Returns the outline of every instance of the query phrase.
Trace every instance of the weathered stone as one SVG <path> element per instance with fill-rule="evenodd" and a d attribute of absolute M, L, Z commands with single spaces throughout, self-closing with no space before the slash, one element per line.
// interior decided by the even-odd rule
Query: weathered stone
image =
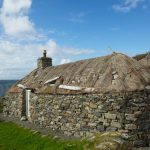
<path fill-rule="evenodd" d="M 99 118 L 98 121 L 103 123 L 107 122 L 107 119 L 101 118 Z"/>
<path fill-rule="evenodd" d="M 27 121 L 27 117 L 26 116 L 22 116 L 20 120 L 23 121 Z"/>
<path fill-rule="evenodd" d="M 132 103 L 134 102 L 130 103 L 134 106 L 139 107 L 143 107 L 147 105 L 148 104 L 142 103 Z"/>
<path fill-rule="evenodd" d="M 84 131 L 89 131 L 90 129 L 90 127 L 86 125 L 85 126 L 81 126 L 81 130 Z"/>
<path fill-rule="evenodd" d="M 115 120 L 117 116 L 116 114 L 106 113 L 105 114 L 105 118 L 107 119 L 111 119 Z"/>
<path fill-rule="evenodd" d="M 102 94 L 89 94 L 63 95 L 37 94 L 31 93 L 30 107 L 31 121 L 37 123 L 35 124 L 49 128 L 53 130 L 59 130 L 68 136 L 73 136 L 77 132 L 78 136 L 84 136 L 89 135 L 93 132 L 103 131 L 110 130 L 114 130 L 112 131 L 118 130 L 122 132 L 126 132 L 132 134 L 139 134 L 139 132 L 146 133 L 144 132 L 149 132 L 150 127 L 149 118 L 150 118 L 149 111 L 149 107 L 150 100 L 149 102 L 150 97 L 148 93 L 140 92 L 115 93 L 109 93 Z M 23 115 L 21 110 L 25 105 L 22 98 L 21 94 L 11 94 L 4 102 L 4 114 L 11 117 L 11 116 L 20 117 Z M 138 137 L 135 137 L 134 140 L 138 139 Z M 135 105 L 131 104 L 134 103 Z M 145 138 L 142 139 L 145 140 Z"/>
<path fill-rule="evenodd" d="M 117 128 L 115 127 L 108 127 L 107 126 L 106 131 L 117 131 Z"/>
<path fill-rule="evenodd" d="M 121 123 L 113 121 L 112 120 L 111 125 L 112 127 L 121 128 L 122 127 Z"/>
<path fill-rule="evenodd" d="M 139 117 L 142 113 L 142 111 L 138 111 L 134 112 L 135 117 Z"/>
<path fill-rule="evenodd" d="M 80 138 L 80 133 L 76 132 L 75 131 L 74 137 L 79 138 Z"/>
<path fill-rule="evenodd" d="M 125 114 L 126 120 L 136 121 L 137 119 L 137 117 L 136 119 L 134 114 Z"/>
<path fill-rule="evenodd" d="M 63 117 L 60 121 L 60 122 L 65 123 L 67 123 L 68 119 L 64 118 Z"/>
<path fill-rule="evenodd" d="M 127 129 L 132 130 L 138 129 L 136 128 L 138 127 L 134 124 L 126 124 L 125 127 L 125 129 L 129 130 Z"/>
<path fill-rule="evenodd" d="M 93 109 L 96 109 L 97 107 L 97 105 L 93 103 L 90 103 L 90 107 Z"/>
<path fill-rule="evenodd" d="M 78 123 L 77 125 L 76 123 L 76 128 L 79 129 L 80 129 L 81 125 Z"/>
<path fill-rule="evenodd" d="M 88 105 L 87 107 L 86 105 L 85 110 L 89 111 L 90 109 Z"/>
<path fill-rule="evenodd" d="M 54 109 L 59 109 L 59 106 L 58 105 L 54 105 Z"/>
<path fill-rule="evenodd" d="M 108 111 L 106 110 L 99 110 L 100 113 L 106 113 Z"/>
<path fill-rule="evenodd" d="M 110 125 L 110 123 L 106 122 L 105 122 L 102 124 L 106 127 L 109 127 Z"/>
<path fill-rule="evenodd" d="M 102 115 L 102 113 L 98 112 L 94 112 L 94 115 L 98 117 L 101 117 Z"/>
<path fill-rule="evenodd" d="M 83 102 L 83 106 L 89 106 L 89 102 Z"/>
<path fill-rule="evenodd" d="M 147 147 L 146 143 L 142 140 L 137 140 L 133 142 L 133 145 L 136 147 Z"/>
<path fill-rule="evenodd" d="M 94 115 L 90 114 L 88 114 L 88 118 L 91 118 L 89 119 L 94 118 Z"/>
<path fill-rule="evenodd" d="M 72 133 L 67 131 L 65 131 L 64 134 L 70 137 L 71 135 L 72 137 Z"/>
<path fill-rule="evenodd" d="M 91 127 L 96 127 L 97 124 L 95 123 L 89 123 L 87 124 Z"/>
<path fill-rule="evenodd" d="M 118 132 L 107 132 L 103 134 L 98 134 L 89 136 L 87 139 L 87 144 L 84 148 L 84 150 L 131 150 L 133 146 L 133 145 L 130 141 L 129 142 L 127 138 L 125 141 L 123 137 L 122 139 L 122 134 Z"/>
<path fill-rule="evenodd" d="M 104 131 L 105 129 L 106 128 L 102 125 L 99 125 L 96 127 L 98 131 Z"/>

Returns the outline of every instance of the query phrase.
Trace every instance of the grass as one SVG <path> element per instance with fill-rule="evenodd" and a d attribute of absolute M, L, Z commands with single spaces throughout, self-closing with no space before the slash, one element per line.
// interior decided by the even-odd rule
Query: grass
<path fill-rule="evenodd" d="M 10 122 L 8 123 L 4 122 L 0 122 L 0 150 L 83 150 L 83 146 L 85 143 L 84 141 L 82 142 L 78 140 L 67 140 L 55 139 L 52 137 L 42 137 L 41 134 L 37 133 L 35 134 L 28 129 L 25 129 L 15 124 Z"/>

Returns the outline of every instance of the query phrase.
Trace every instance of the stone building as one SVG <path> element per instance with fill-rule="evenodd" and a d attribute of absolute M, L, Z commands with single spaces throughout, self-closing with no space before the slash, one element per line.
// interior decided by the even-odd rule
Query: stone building
<path fill-rule="evenodd" d="M 37 68 L 28 75 L 11 87 L 7 92 L 4 110 L 4 115 L 17 117 L 19 118 L 26 116 L 28 120 L 35 124 L 38 124 L 47 128 L 59 131 L 68 136 L 82 137 L 88 135 L 92 132 L 113 131 L 123 131 L 135 136 L 134 138 L 134 142 L 140 141 L 147 145 L 149 144 L 150 126 L 150 71 L 149 69 L 136 60 L 120 53 L 114 53 L 110 55 L 91 59 L 83 60 L 66 64 L 55 66 L 52 65 L 52 59 L 46 56 L 46 51 L 44 51 L 43 55 L 44 56 L 38 59 Z"/>

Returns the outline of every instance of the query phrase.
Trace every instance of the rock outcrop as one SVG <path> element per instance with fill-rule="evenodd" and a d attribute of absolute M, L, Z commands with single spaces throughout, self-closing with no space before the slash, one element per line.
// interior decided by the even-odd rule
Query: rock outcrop
<path fill-rule="evenodd" d="M 84 150 L 132 150 L 133 146 L 133 144 L 130 140 L 129 142 L 129 136 L 127 134 L 119 132 L 107 132 L 103 133 L 95 134 L 85 139 L 89 142 L 84 146 Z"/>

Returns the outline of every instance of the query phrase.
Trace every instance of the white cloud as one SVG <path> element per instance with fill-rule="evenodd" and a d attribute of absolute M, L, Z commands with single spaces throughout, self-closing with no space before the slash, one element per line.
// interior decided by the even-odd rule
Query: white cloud
<path fill-rule="evenodd" d="M 58 64 L 62 64 L 66 63 L 71 62 L 71 60 L 72 56 L 89 54 L 90 53 L 94 52 L 94 51 L 86 49 L 78 49 L 70 47 L 65 47 L 61 46 L 55 41 L 51 39 L 44 43 L 30 43 L 26 45 L 22 45 L 21 43 L 10 41 L 4 40 L 0 40 L 0 45 L 1 49 L 0 54 L 0 62 L 1 66 L 0 71 L 0 79 L 9 79 L 16 78 L 14 79 L 21 78 L 34 69 L 37 65 L 37 58 L 42 56 L 42 50 L 45 49 L 47 50 L 48 56 L 53 58 L 54 65 Z M 68 57 L 67 59 L 65 58 Z"/>
<path fill-rule="evenodd" d="M 58 52 L 58 50 L 56 42 L 52 40 L 50 40 L 43 44 L 32 44 L 32 43 L 25 45 L 20 44 L 22 43 L 15 43 L 11 41 L 0 40 L 0 45 L 1 49 L 0 54 L 0 62 L 1 66 L 0 71 L 0 79 L 7 79 L 16 78 L 20 78 L 27 74 L 28 73 L 33 69 L 37 67 L 36 66 L 37 58 L 42 56 L 42 49 L 47 49 L 48 51 L 48 55 L 52 57 Z"/>
<path fill-rule="evenodd" d="M 128 12 L 132 10 L 133 9 L 137 8 L 141 2 L 145 1 L 143 0 L 123 0 L 125 1 L 121 4 L 117 4 L 113 5 L 113 9 L 116 11 L 123 12 Z"/>
<path fill-rule="evenodd" d="M 67 58 L 63 58 L 60 62 L 60 64 L 65 64 L 71 62 L 71 60 Z"/>
<path fill-rule="evenodd" d="M 30 19 L 28 14 L 31 8 L 32 0 L 3 0 L 2 7 L 0 10 L 0 22 L 4 29 L 4 32 L 2 36 L 0 36 L 0 65 L 1 63 L 0 72 L 0 79 L 17 79 L 21 78 L 34 69 L 37 65 L 37 58 L 42 56 L 42 50 L 45 49 L 47 50 L 48 56 L 53 58 L 54 65 L 62 63 L 61 64 L 70 62 L 74 56 L 81 55 L 89 54 L 94 52 L 94 50 L 84 49 L 75 48 L 66 46 L 60 46 L 55 40 L 51 39 L 50 40 L 47 36 L 43 36 L 43 32 L 37 32 L 37 30 L 34 25 L 34 24 Z M 83 18 L 84 14 L 80 13 L 77 18 Z M 55 31 L 49 31 L 54 35 Z"/>
<path fill-rule="evenodd" d="M 0 18 L 6 34 L 18 37 L 19 36 L 23 34 L 27 34 L 27 32 L 29 33 L 34 31 L 34 29 L 32 23 L 30 22 L 28 17 L 26 16 L 16 16 L 18 17 L 14 16 L 13 17 L 11 16 L 3 16 L 3 14 Z"/>
<path fill-rule="evenodd" d="M 3 0 L 2 9 L 1 7 L 0 14 L 0 22 L 3 27 L 6 34 L 11 36 L 18 37 L 26 35 L 30 33 L 30 34 L 34 32 L 35 32 L 34 25 L 29 19 L 29 17 L 27 15 L 29 11 L 30 7 L 31 9 L 32 0 Z"/>
<path fill-rule="evenodd" d="M 9 15 L 14 14 L 18 14 L 19 13 L 20 15 L 20 11 L 22 13 L 28 11 L 28 10 L 31 6 L 32 2 L 32 0 L 4 0 L 3 3 L 2 10 L 4 14 L 11 14 Z"/>

